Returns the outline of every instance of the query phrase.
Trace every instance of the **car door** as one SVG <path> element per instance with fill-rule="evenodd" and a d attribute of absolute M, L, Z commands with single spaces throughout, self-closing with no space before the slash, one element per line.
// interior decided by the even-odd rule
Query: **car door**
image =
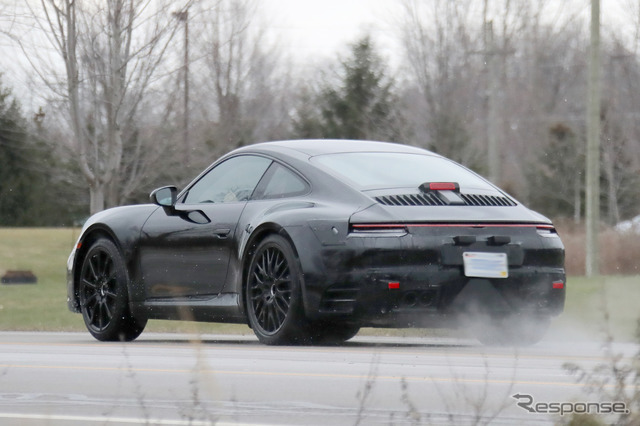
<path fill-rule="evenodd" d="M 146 299 L 185 297 L 208 297 L 220 293 L 225 284 L 230 256 L 235 246 L 238 221 L 246 204 L 258 183 L 272 161 L 263 157 L 252 155 L 240 155 L 226 160 L 213 168 L 192 185 L 176 204 L 174 211 L 167 213 L 162 207 L 155 211 L 143 227 L 140 248 L 140 278 Z"/>

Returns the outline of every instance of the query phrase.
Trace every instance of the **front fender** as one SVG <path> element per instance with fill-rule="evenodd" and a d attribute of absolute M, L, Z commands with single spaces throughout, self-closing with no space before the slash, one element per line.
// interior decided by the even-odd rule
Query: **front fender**
<path fill-rule="evenodd" d="M 137 269 L 137 248 L 141 230 L 148 217 L 159 207 L 152 205 L 137 205 L 112 208 L 98 213 L 89 218 L 85 224 L 75 245 L 71 252 L 67 262 L 67 302 L 69 310 L 76 312 L 80 311 L 77 292 L 77 287 L 80 271 L 84 256 L 93 243 L 100 238 L 107 238 L 114 242 L 124 259 L 130 279 L 132 281 Z M 129 286 L 129 301 L 133 301 L 136 295 L 132 290 L 133 286 Z"/>

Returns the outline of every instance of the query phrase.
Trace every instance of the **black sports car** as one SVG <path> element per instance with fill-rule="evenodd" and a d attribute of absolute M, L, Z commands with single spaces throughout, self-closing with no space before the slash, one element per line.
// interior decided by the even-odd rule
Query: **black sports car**
<path fill-rule="evenodd" d="M 385 327 L 455 327 L 468 324 L 482 342 L 502 344 L 531 344 L 543 337 L 552 317 L 563 312 L 565 295 L 564 248 L 552 223 L 469 170 L 441 156 L 419 148 L 390 143 L 340 140 L 300 140 L 262 143 L 237 149 L 217 161 L 180 192 L 172 185 L 151 192 L 152 204 L 118 207 L 98 213 L 88 220 L 68 261 L 68 308 L 82 314 L 89 332 L 98 340 L 133 340 L 141 333 L 148 319 L 172 319 L 219 322 L 248 323 L 263 344 L 341 342 L 354 336 L 362 326 Z"/>

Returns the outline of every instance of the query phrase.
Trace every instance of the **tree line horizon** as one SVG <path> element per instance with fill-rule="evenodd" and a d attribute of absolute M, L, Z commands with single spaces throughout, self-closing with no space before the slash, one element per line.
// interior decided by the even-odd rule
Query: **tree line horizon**
<path fill-rule="evenodd" d="M 443 0 L 403 0 L 396 36 L 402 47 L 400 65 L 393 70 L 378 49 L 375 33 L 366 33 L 349 43 L 337 57 L 327 58 L 301 72 L 276 45 L 267 43 L 256 0 L 131 1 L 113 0 L 89 7 L 70 0 L 46 0 L 25 6 L 1 37 L 18 46 L 35 66 L 33 73 L 46 89 L 36 113 L 26 115 L 6 82 L 0 82 L 0 226 L 70 226 L 102 208 L 147 201 L 150 190 L 166 184 L 184 185 L 220 155 L 236 147 L 263 141 L 306 138 L 368 139 L 404 143 L 429 149 L 463 164 L 491 180 L 520 201 L 554 219 L 584 221 L 588 35 L 588 19 L 578 11 L 564 10 L 553 19 L 548 18 L 554 2 Z M 640 215 L 640 62 L 638 58 L 640 13 L 629 13 L 627 27 L 607 28 L 602 38 L 601 156 L 601 222 L 610 225 Z M 48 50 L 40 50 L 26 40 L 50 43 Z M 22 38 L 16 28 L 30 33 Z"/>

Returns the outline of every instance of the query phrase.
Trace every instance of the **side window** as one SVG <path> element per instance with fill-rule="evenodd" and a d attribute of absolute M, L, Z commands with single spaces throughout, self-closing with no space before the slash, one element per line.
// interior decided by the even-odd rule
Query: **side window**
<path fill-rule="evenodd" d="M 262 157 L 246 155 L 231 158 L 213 168 L 190 188 L 185 200 L 186 204 L 211 203 L 223 203 L 247 201 L 250 197 L 258 183 L 272 161 Z"/>
<path fill-rule="evenodd" d="M 300 195 L 306 192 L 308 188 L 306 182 L 293 172 L 282 166 L 274 164 L 275 169 L 266 185 L 261 198 L 266 199 L 281 198 Z"/>

